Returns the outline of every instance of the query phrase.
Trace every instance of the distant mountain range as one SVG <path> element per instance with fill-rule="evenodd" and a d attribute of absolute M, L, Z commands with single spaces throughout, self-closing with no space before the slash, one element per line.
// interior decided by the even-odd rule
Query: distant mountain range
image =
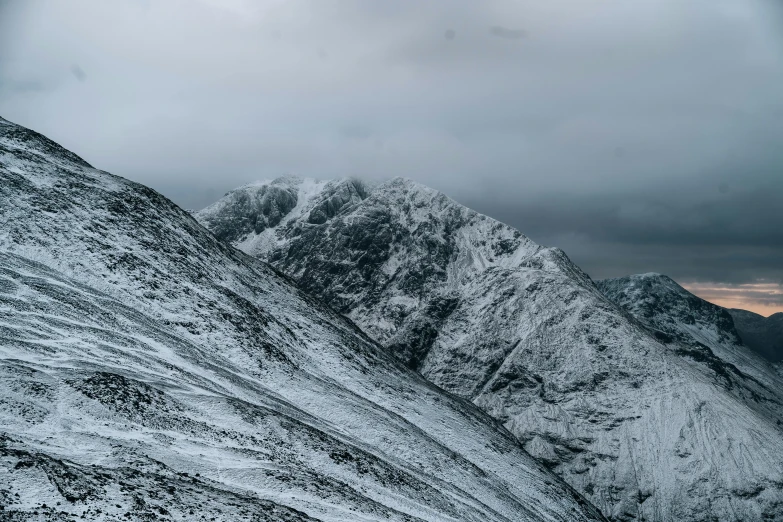
<path fill-rule="evenodd" d="M 295 287 L 286 276 L 218 240 L 184 211 L 153 190 L 96 169 L 40 134 L 0 119 L 0 520 L 24 520 L 421 521 L 595 521 L 604 519 L 590 503 L 524 451 L 512 434 L 469 402 L 441 390 L 401 364 L 351 322 Z M 265 224 L 276 220 L 270 206 Z"/>
<path fill-rule="evenodd" d="M 746 345 L 767 359 L 773 362 L 783 362 L 783 313 L 777 313 L 766 318 L 758 314 L 744 310 L 736 309 L 730 309 L 729 311 L 740 336 Z"/>
<path fill-rule="evenodd" d="M 514 229 L 462 206 L 436 191 L 400 177 L 373 187 L 353 179 L 326 181 L 282 177 L 241 187 L 194 216 L 220 239 L 275 267 L 303 289 L 349 318 L 393 356 L 435 384 L 479 406 L 504 424 L 532 455 L 552 469 L 613 520 L 783 520 L 783 377 L 744 343 L 728 312 L 695 297 L 664 276 L 649 274 L 595 283 L 558 249 L 541 247 Z"/>

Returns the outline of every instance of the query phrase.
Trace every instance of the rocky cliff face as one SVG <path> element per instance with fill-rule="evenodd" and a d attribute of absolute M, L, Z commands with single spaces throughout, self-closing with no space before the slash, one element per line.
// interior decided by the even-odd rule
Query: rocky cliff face
<path fill-rule="evenodd" d="M 610 300 L 561 250 L 541 247 L 510 227 L 469 210 L 437 192 L 402 178 L 369 188 L 354 180 L 323 182 L 286 178 L 239 189 L 232 194 L 255 191 L 262 185 L 284 186 L 297 195 L 297 203 L 273 228 L 241 234 L 232 244 L 280 269 L 306 290 L 347 316 L 404 363 L 438 385 L 475 403 L 499 420 L 523 442 L 527 450 L 558 473 L 613 520 L 772 520 L 783 516 L 783 472 L 782 387 L 758 378 L 742 360 L 696 345 L 639 319 Z M 225 199 L 195 215 L 204 225 L 254 219 Z M 327 204 L 331 212 L 315 212 Z"/>
<path fill-rule="evenodd" d="M 745 344 L 767 360 L 776 363 L 783 362 L 783 313 L 777 313 L 767 318 L 749 311 L 736 309 L 727 310 L 732 317 L 739 334 Z"/>
<path fill-rule="evenodd" d="M 0 514 L 4 520 L 332 520 L 560 520 L 597 520 L 601 517 L 583 498 L 526 454 L 511 434 L 468 402 L 444 393 L 395 361 L 351 323 L 292 286 L 289 281 L 268 266 L 218 241 L 189 215 L 152 190 L 90 167 L 86 162 L 32 131 L 0 120 Z M 238 201 L 255 216 L 242 225 L 242 233 L 261 234 L 281 223 L 294 200 L 290 192 L 270 188 Z"/>

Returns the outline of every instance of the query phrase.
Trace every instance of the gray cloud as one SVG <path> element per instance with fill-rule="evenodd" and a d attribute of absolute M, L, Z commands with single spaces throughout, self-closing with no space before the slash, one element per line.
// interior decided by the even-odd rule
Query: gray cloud
<path fill-rule="evenodd" d="M 346 125 L 341 128 L 341 132 L 344 137 L 362 140 L 366 139 L 372 136 L 372 130 L 366 126 L 358 125 Z"/>
<path fill-rule="evenodd" d="M 765 316 L 778 312 L 783 308 L 783 285 L 776 283 L 759 282 L 754 284 L 713 284 L 697 283 L 685 286 L 688 290 L 704 298 L 727 308 L 737 308 L 750 310 Z"/>
<path fill-rule="evenodd" d="M 38 80 L 30 79 L 0 79 L 0 91 L 3 91 L 15 93 L 24 93 L 41 91 L 45 89 L 44 83 Z"/>
<path fill-rule="evenodd" d="M 773 0 L 609 0 L 593 5 L 577 0 L 499 0 L 368 1 L 265 0 L 71 1 L 0 2 L 0 114 L 45 133 L 100 167 L 153 186 L 188 208 L 199 208 L 238 184 L 288 173 L 319 177 L 358 175 L 373 179 L 402 175 L 441 189 L 456 199 L 510 223 L 541 243 L 561 246 L 594 277 L 658 270 L 683 281 L 751 282 L 759 278 L 783 280 L 781 244 L 783 109 L 783 8 Z M 89 81 L 74 83 L 73 63 L 89 73 Z"/>
<path fill-rule="evenodd" d="M 492 26 L 490 29 L 490 34 L 497 37 L 502 38 L 513 40 L 518 40 L 526 37 L 527 35 L 526 31 L 519 29 L 511 29 L 505 28 L 501 26 Z"/>
<path fill-rule="evenodd" d="M 70 70 L 73 75 L 78 81 L 83 82 L 86 80 L 86 73 L 76 64 L 75 64 L 71 66 Z"/>
<path fill-rule="evenodd" d="M 756 283 L 758 284 L 738 285 L 721 284 L 713 285 L 704 284 L 698 285 L 692 285 L 694 290 L 715 295 L 717 299 L 724 298 L 733 298 L 757 302 L 765 306 L 773 306 L 777 307 L 783 305 L 783 293 L 779 284 L 775 283 Z"/>

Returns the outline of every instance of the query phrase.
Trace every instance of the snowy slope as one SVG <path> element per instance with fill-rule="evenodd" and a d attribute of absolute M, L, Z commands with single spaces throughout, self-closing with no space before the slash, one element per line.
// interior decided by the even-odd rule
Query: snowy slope
<path fill-rule="evenodd" d="M 399 178 L 369 189 L 353 179 L 319 183 L 320 193 L 313 193 L 311 180 L 284 178 L 273 181 L 297 201 L 278 223 L 259 232 L 230 226 L 256 217 L 225 199 L 194 215 L 221 238 L 270 263 L 349 318 L 404 362 L 438 385 L 473 402 L 498 419 L 524 443 L 527 450 L 550 466 L 613 520 L 783 520 L 783 410 L 780 384 L 775 388 L 717 355 L 657 334 L 606 298 L 590 279 L 559 250 L 541 247 L 510 227 L 465 208 L 432 189 Z M 329 201 L 331 213 L 321 211 Z"/>
<path fill-rule="evenodd" d="M 783 312 L 778 313 L 765 317 L 749 311 L 737 309 L 729 309 L 728 312 L 732 317 L 738 332 L 744 343 L 766 359 L 772 362 L 783 362 Z"/>
<path fill-rule="evenodd" d="M 523 451 L 512 435 L 468 402 L 444 393 L 395 361 L 351 323 L 297 289 L 270 267 L 219 242 L 189 215 L 152 190 L 98 170 L 39 134 L 0 120 L 0 506 L 2 519 L 91 520 L 184 520 L 598 520 L 595 509 Z"/>

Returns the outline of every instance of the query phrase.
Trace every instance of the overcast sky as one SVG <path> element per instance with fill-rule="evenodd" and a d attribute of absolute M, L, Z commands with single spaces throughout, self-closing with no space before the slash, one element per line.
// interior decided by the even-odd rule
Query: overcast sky
<path fill-rule="evenodd" d="M 458 201 L 513 225 L 539 243 L 561 247 L 595 279 L 651 271 L 665 273 L 710 299 L 767 313 L 783 310 L 783 15 L 779 0 L 57 0 L 0 0 L 0 116 L 40 131 L 99 167 L 154 187 L 186 208 L 202 208 L 230 189 L 253 180 L 288 174 L 324 178 L 351 175 L 377 180 L 402 175 L 440 189 Z"/>

